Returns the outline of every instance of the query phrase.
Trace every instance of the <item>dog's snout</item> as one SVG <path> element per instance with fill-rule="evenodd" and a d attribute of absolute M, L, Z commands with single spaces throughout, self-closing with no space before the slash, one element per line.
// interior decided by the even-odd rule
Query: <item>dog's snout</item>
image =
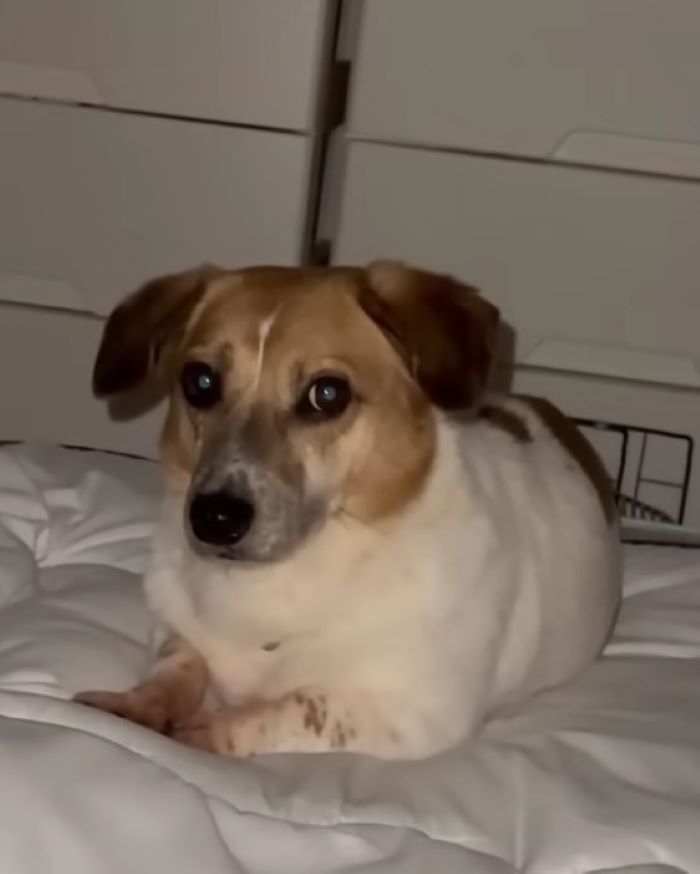
<path fill-rule="evenodd" d="M 251 528 L 255 513 L 253 504 L 248 500 L 237 496 L 225 490 L 207 493 L 201 493 L 194 496 L 190 504 L 189 511 L 191 529 L 196 539 L 205 544 L 222 547 L 236 545 Z"/>

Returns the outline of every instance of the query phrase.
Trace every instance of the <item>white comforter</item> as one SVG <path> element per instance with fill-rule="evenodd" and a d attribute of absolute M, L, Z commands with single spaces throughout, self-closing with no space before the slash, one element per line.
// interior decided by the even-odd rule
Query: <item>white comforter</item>
<path fill-rule="evenodd" d="M 4 874 L 91 874 L 163 871 L 171 874 L 363 872 L 367 874 L 505 874 L 509 872 L 700 871 L 700 551 L 638 546 L 628 549 L 626 600 L 617 635 L 606 657 L 577 682 L 492 725 L 478 744 L 420 764 L 389 764 L 355 756 L 269 757 L 247 762 L 228 761 L 186 749 L 148 731 L 69 702 L 72 692 L 83 688 L 127 686 L 143 670 L 148 627 L 139 587 L 158 487 L 157 467 L 146 462 L 46 447 L 11 447 L 0 450 L 0 871 Z"/>

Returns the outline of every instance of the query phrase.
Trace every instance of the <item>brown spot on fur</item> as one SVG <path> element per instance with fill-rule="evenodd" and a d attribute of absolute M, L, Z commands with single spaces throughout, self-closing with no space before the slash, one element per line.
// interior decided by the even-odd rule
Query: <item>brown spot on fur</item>
<path fill-rule="evenodd" d="M 340 721 L 336 720 L 331 736 L 330 744 L 332 749 L 344 749 L 347 745 L 347 733 L 345 728 Z"/>
<path fill-rule="evenodd" d="M 262 648 L 265 652 L 275 652 L 280 646 L 280 641 L 270 642 L 263 645 Z"/>
<path fill-rule="evenodd" d="M 311 697 L 306 700 L 306 709 L 304 717 L 304 727 L 308 729 L 313 730 L 316 735 L 320 736 L 325 726 L 326 720 L 326 709 Z"/>
<path fill-rule="evenodd" d="M 530 405 L 553 435 L 558 439 L 561 444 L 572 456 L 589 479 L 597 493 L 608 522 L 612 522 L 616 516 L 616 507 L 612 483 L 609 475 L 598 455 L 589 442 L 574 423 L 550 402 L 541 398 L 525 397 L 521 398 Z"/>
<path fill-rule="evenodd" d="M 302 706 L 304 703 L 306 699 L 305 698 L 302 694 L 297 692 L 293 695 L 293 699 L 296 704 L 300 706 Z"/>
<path fill-rule="evenodd" d="M 478 418 L 486 421 L 495 427 L 507 433 L 519 442 L 530 442 L 532 438 L 525 422 L 513 411 L 504 407 L 500 407 L 492 405 L 485 405 L 478 411 Z"/>

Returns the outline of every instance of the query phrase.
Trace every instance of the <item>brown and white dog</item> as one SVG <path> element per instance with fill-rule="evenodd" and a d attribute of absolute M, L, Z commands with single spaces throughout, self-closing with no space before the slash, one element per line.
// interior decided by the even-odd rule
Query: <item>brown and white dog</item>
<path fill-rule="evenodd" d="M 621 591 L 617 524 L 607 476 L 593 450 L 563 415 L 544 401 L 484 398 L 497 330 L 498 311 L 473 290 L 453 280 L 393 263 L 376 263 L 364 269 L 253 268 L 234 272 L 208 268 L 153 281 L 118 306 L 106 326 L 93 377 L 96 393 L 106 397 L 158 379 L 171 395 L 161 446 L 167 491 L 146 583 L 147 600 L 168 634 L 148 677 L 131 691 L 83 693 L 79 700 L 161 731 L 194 746 L 237 757 L 271 752 L 353 750 L 390 758 L 426 757 L 470 737 L 493 711 L 571 678 L 598 655 L 611 628 Z"/>

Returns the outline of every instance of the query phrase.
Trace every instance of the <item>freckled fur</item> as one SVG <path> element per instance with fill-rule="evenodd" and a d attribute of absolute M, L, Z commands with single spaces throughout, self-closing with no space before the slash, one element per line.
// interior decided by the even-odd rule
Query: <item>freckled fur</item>
<path fill-rule="evenodd" d="M 343 725 L 340 721 L 336 721 L 333 730 L 331 738 L 331 747 L 334 749 L 343 749 L 347 746 L 348 735 Z"/>
<path fill-rule="evenodd" d="M 309 698 L 305 703 L 306 709 L 304 717 L 304 726 L 309 729 L 313 730 L 317 736 L 320 736 L 325 725 L 325 715 L 319 708 L 318 704 L 313 698 Z"/>

